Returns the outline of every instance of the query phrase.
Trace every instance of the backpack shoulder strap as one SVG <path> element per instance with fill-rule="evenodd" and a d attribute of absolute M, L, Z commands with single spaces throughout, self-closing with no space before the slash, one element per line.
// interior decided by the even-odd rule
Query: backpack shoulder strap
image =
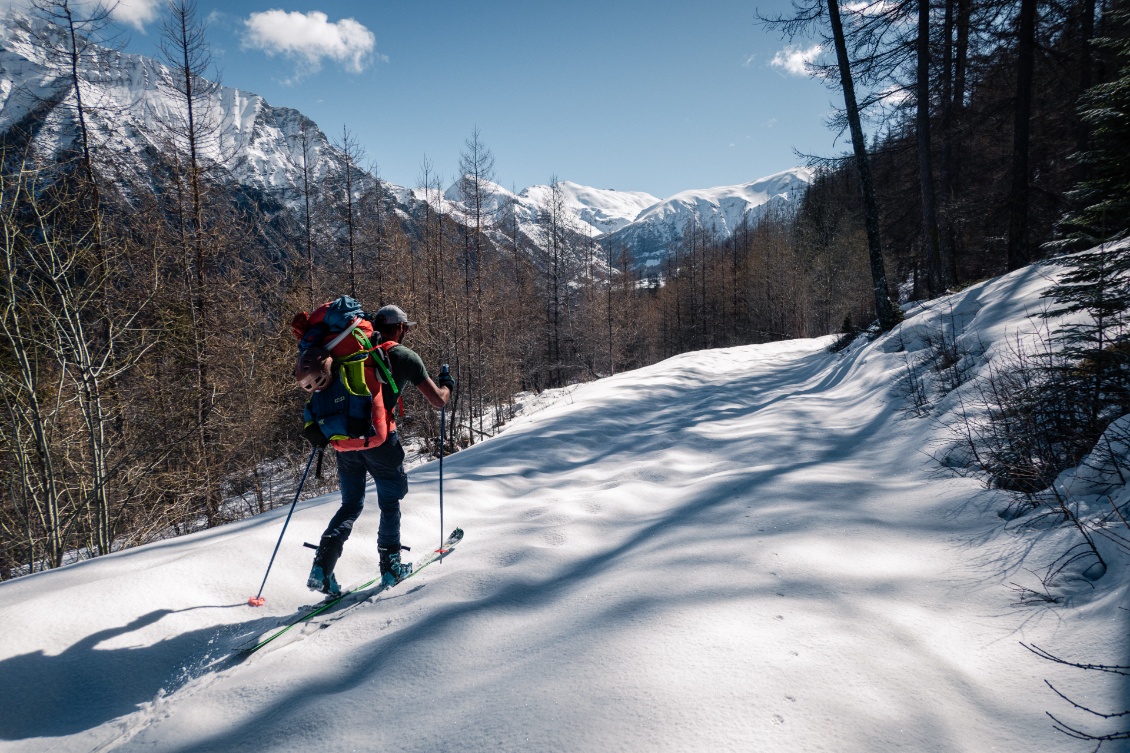
<path fill-rule="evenodd" d="M 388 341 L 380 343 L 374 346 L 360 329 L 354 329 L 353 331 L 365 353 L 371 357 L 375 365 L 375 370 L 381 383 L 389 386 L 394 397 L 399 397 L 399 389 L 391 373 L 391 364 L 386 352 L 399 343 L 392 341 Z"/>

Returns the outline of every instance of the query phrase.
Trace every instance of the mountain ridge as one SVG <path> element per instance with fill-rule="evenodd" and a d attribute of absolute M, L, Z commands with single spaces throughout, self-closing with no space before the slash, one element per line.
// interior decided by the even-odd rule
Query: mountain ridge
<path fill-rule="evenodd" d="M 558 183 L 570 229 L 578 240 L 601 240 L 627 249 L 641 266 L 657 266 L 690 224 L 728 234 L 746 218 L 756 222 L 770 207 L 790 203 L 812 179 L 812 169 L 797 167 L 743 184 L 685 190 L 665 199 L 643 192 L 592 188 L 566 180 Z M 348 170 L 347 157 L 310 118 L 296 109 L 271 105 L 262 96 L 246 90 L 218 84 L 198 114 L 206 137 L 200 151 L 213 170 L 300 215 L 304 203 L 302 137 L 306 133 L 306 162 L 311 183 L 319 187 Z M 97 147 L 134 181 L 143 184 L 151 180 L 152 157 L 176 137 L 176 124 L 186 120 L 186 110 L 172 90 L 172 71 L 161 62 L 145 56 L 89 45 L 85 51 L 81 87 L 84 101 L 90 105 L 87 121 Z M 51 63 L 47 52 L 32 41 L 27 27 L 45 30 L 45 24 L 9 10 L 0 26 L 0 134 L 30 120 L 35 124 L 33 142 L 43 154 L 57 155 L 74 147 L 78 140 L 70 82 L 63 67 Z M 521 234 L 534 243 L 540 238 L 539 222 L 552 189 L 546 185 L 529 186 L 516 193 L 484 181 L 485 207 L 495 228 L 505 213 L 511 212 Z M 382 181 L 382 188 L 402 219 L 410 222 L 425 200 L 465 224 L 471 213 L 460 197 L 459 179 L 440 196 Z M 358 195 L 374 190 L 377 178 L 354 165 Z"/>

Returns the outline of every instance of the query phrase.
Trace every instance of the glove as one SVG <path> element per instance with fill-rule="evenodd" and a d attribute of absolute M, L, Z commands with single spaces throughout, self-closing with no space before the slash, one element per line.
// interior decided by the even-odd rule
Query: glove
<path fill-rule="evenodd" d="M 325 436 L 316 423 L 311 423 L 304 428 L 304 435 L 314 448 L 323 448 L 330 442 Z"/>
<path fill-rule="evenodd" d="M 445 387 L 453 392 L 457 384 L 445 365 L 442 369 L 437 379 L 437 385 L 441 387 Z"/>

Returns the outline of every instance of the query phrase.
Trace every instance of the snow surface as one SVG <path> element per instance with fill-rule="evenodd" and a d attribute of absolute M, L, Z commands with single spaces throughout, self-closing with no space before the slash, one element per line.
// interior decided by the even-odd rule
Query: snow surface
<path fill-rule="evenodd" d="M 467 536 L 451 557 L 377 599 L 240 661 L 230 650 L 316 600 L 303 586 L 311 555 L 299 543 L 316 540 L 338 504 L 334 494 L 299 504 L 266 587 L 266 607 L 249 608 L 287 512 L 285 507 L 242 522 L 0 584 L 0 751 L 556 751 L 1080 751 L 1088 747 L 1053 730 L 1045 708 L 1084 724 L 1042 682 L 1046 678 L 1100 710 L 1126 709 L 1130 694 L 1112 678 L 1043 661 L 1018 644 L 1023 640 L 1076 660 L 1126 664 L 1126 558 L 1094 585 L 1065 584 L 1062 605 L 1018 606 L 1008 584 L 1028 577 L 1048 540 L 995 516 L 1008 500 L 971 479 L 945 474 L 931 455 L 949 441 L 941 403 L 932 418 L 911 417 L 900 385 L 906 358 L 941 321 L 962 321 L 962 334 L 993 349 L 1030 324 L 1047 271 L 1033 267 L 913 310 L 898 331 L 831 355 L 827 338 L 697 352 L 540 398 L 549 404 L 521 415 L 499 435 L 444 461 L 445 526 L 463 526 Z M 402 527 L 416 557 L 439 539 L 437 462 L 413 468 Z M 345 583 L 370 578 L 377 568 L 375 499 L 371 497 L 337 570 Z"/>

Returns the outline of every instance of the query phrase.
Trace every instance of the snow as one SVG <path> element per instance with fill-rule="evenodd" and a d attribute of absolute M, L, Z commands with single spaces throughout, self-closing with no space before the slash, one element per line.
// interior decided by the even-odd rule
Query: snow
<path fill-rule="evenodd" d="M 829 354 L 829 338 L 695 352 L 584 385 L 531 397 L 503 433 L 444 460 L 445 526 L 463 526 L 466 536 L 453 555 L 379 598 L 240 660 L 230 650 L 316 600 L 303 586 L 311 555 L 300 542 L 315 541 L 338 504 L 335 494 L 299 503 L 265 590 L 266 606 L 249 608 L 288 510 L 284 507 L 245 521 L 0 584 L 0 751 L 491 751 L 955 751 L 1081 751 L 1081 744 L 1053 730 L 1045 709 L 1072 716 L 1043 680 L 1106 711 L 1126 708 L 1125 686 L 1040 659 L 1019 644 L 1028 642 L 1076 660 L 1126 664 L 1125 557 L 1095 584 L 1065 583 L 1062 603 L 1018 607 L 1008 584 L 1025 577 L 1064 529 L 1037 534 L 996 517 L 1008 499 L 973 479 L 945 474 L 930 454 L 949 440 L 943 415 L 911 417 L 898 382 L 923 333 L 960 314 L 964 337 L 979 338 L 990 349 L 1029 326 L 1048 272 L 1035 266 L 911 310 L 899 331 Z M 437 462 L 413 467 L 402 528 L 417 557 L 439 541 Z M 337 569 L 343 583 L 366 581 L 376 570 L 377 507 L 372 496 Z"/>

